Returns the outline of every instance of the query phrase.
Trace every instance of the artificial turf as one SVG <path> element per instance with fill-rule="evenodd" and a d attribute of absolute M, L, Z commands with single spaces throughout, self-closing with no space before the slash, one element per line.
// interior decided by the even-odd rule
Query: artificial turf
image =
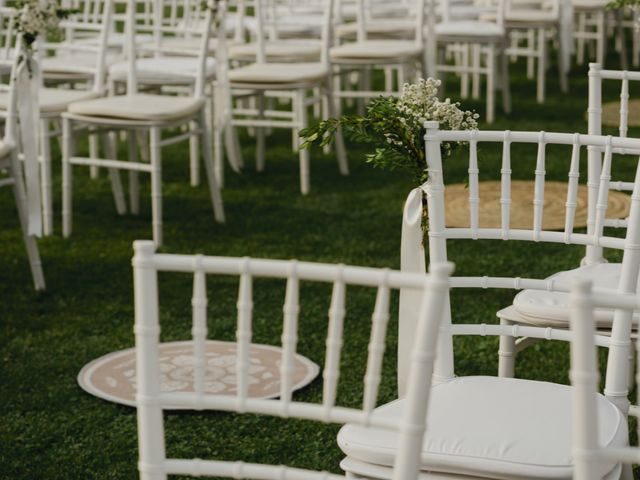
<path fill-rule="evenodd" d="M 137 446 L 135 409 L 100 400 L 82 391 L 75 378 L 85 363 L 104 354 L 133 346 L 132 241 L 151 236 L 148 178 L 143 180 L 140 216 L 117 216 L 106 175 L 91 181 L 86 169 L 76 168 L 74 186 L 74 230 L 71 238 L 63 239 L 60 232 L 60 167 L 54 162 L 55 234 L 39 241 L 48 289 L 41 294 L 33 290 L 12 196 L 9 189 L 0 190 L 0 479 L 136 479 Z M 364 162 L 362 146 L 349 145 L 350 176 L 340 176 L 334 156 L 312 152 L 311 195 L 299 194 L 297 156 L 291 152 L 289 133 L 276 132 L 267 139 L 267 171 L 257 174 L 253 164 L 254 140 L 242 132 L 241 141 L 246 167 L 241 176 L 228 171 L 223 193 L 228 223 L 215 224 L 206 187 L 189 187 L 187 146 L 181 145 L 165 150 L 163 168 L 164 252 L 276 258 L 399 268 L 401 211 L 406 194 L 414 185 L 410 174 L 377 170 Z M 335 443 L 336 426 L 247 415 L 175 413 L 166 414 L 168 455 L 264 462 L 338 471 L 341 454 Z M 569 94 L 560 93 L 555 69 L 549 72 L 545 105 L 535 103 L 535 82 L 524 75 L 523 61 L 511 66 L 512 113 L 507 117 L 499 110 L 493 129 L 586 132 L 587 83 L 586 66 L 572 69 Z M 524 242 L 457 241 L 448 249 L 458 275 L 514 275 L 540 277 L 578 265 L 583 248 Z M 355 406 L 362 400 L 362 380 L 373 300 L 372 292 L 354 288 L 349 295 L 338 403 Z M 162 340 L 188 339 L 191 327 L 190 306 L 192 280 L 188 275 L 162 274 L 160 284 Z M 299 351 L 322 366 L 329 296 L 328 286 L 306 284 L 302 290 Z M 284 284 L 261 280 L 255 284 L 254 342 L 280 344 Z M 568 350 L 565 344 L 541 342 L 519 356 L 516 376 L 567 383 Z M 235 280 L 208 278 L 210 339 L 234 340 L 234 309 L 238 285 Z M 495 312 L 511 302 L 513 291 L 455 291 L 452 299 L 454 322 L 496 322 Z M 477 338 L 456 339 L 457 374 L 495 374 L 497 370 L 497 339 Z M 397 317 L 392 315 L 379 402 L 394 399 Z M 532 178 L 536 146 L 514 150 L 514 178 Z M 568 150 L 550 150 L 547 159 L 547 178 L 565 180 L 570 158 Z M 488 147 L 480 150 L 481 179 L 499 179 L 499 152 Z M 466 167 L 463 152 L 445 161 L 450 180 L 465 182 Z M 294 397 L 306 401 L 319 401 L 322 389 L 320 377 Z M 611 101 L 619 95 L 619 84 L 607 84 L 603 96 Z M 621 161 L 620 174 L 633 175 L 634 160 Z M 464 101 L 464 106 L 484 111 L 483 101 Z M 456 80 L 449 83 L 448 94 L 457 99 Z M 608 66 L 617 67 L 617 55 L 610 54 Z M 397 312 L 397 295 L 392 306 Z"/>

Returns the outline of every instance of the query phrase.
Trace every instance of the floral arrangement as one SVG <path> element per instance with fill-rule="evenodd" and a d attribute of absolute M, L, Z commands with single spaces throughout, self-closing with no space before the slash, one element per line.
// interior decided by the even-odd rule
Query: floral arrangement
<path fill-rule="evenodd" d="M 37 39 L 38 35 L 45 34 L 55 31 L 58 27 L 61 20 L 76 12 L 76 10 L 63 8 L 54 0 L 24 0 L 17 3 L 18 13 L 16 17 L 16 28 L 23 36 L 27 48 L 30 48 Z"/>
<path fill-rule="evenodd" d="M 480 116 L 474 112 L 462 110 L 459 103 L 452 102 L 448 98 L 443 101 L 438 99 L 439 79 L 420 79 L 416 84 L 404 84 L 400 97 L 389 97 L 381 96 L 371 101 L 364 116 L 346 115 L 338 119 L 329 119 L 299 132 L 303 140 L 302 148 L 307 148 L 315 144 L 323 146 L 332 141 L 338 128 L 342 128 L 346 137 L 352 140 L 368 144 L 373 147 L 373 152 L 366 156 L 367 161 L 377 167 L 389 169 L 404 169 L 413 173 L 418 184 L 424 183 L 428 178 L 424 144 L 424 122 L 428 120 L 439 121 L 441 129 L 462 130 L 477 129 L 477 120 Z M 442 143 L 443 156 L 449 155 L 457 143 Z"/>

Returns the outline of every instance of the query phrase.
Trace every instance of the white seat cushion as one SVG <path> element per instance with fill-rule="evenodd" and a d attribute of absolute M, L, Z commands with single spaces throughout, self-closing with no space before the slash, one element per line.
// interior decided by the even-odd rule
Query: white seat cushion
<path fill-rule="evenodd" d="M 110 117 L 131 120 L 138 120 L 159 121 L 177 119 L 191 115 L 202 107 L 204 100 L 191 97 L 181 97 L 161 95 L 133 94 L 101 98 L 84 102 L 78 102 L 70 105 L 68 111 L 73 114 L 94 117 Z"/>
<path fill-rule="evenodd" d="M 422 51 L 422 46 L 412 41 L 394 40 L 367 40 L 360 42 L 353 42 L 331 48 L 330 53 L 331 58 L 336 60 L 359 59 L 390 59 L 411 57 L 420 55 Z"/>
<path fill-rule="evenodd" d="M 462 20 L 460 21 L 451 21 L 438 23 L 435 28 L 436 34 L 439 36 L 459 36 L 467 38 L 468 37 L 480 37 L 499 38 L 505 36 L 505 29 L 495 23 L 469 20 Z"/>
<path fill-rule="evenodd" d="M 50 88 L 40 88 L 38 101 L 41 113 L 60 113 L 66 111 L 69 105 L 74 102 L 94 99 L 102 96 L 98 92 L 78 90 L 73 90 Z M 8 94 L 5 92 L 0 92 L 0 110 L 6 110 L 8 102 Z"/>
<path fill-rule="evenodd" d="M 199 64 L 199 59 L 192 57 L 159 57 L 157 58 L 141 58 L 136 60 L 136 73 L 137 79 L 143 83 L 152 83 L 156 84 L 169 83 L 179 83 L 193 81 L 196 77 Z M 112 65 L 109 69 L 109 75 L 113 80 L 120 81 L 126 80 L 128 69 L 128 62 L 124 61 Z M 206 58 L 205 71 L 206 77 L 213 77 L 216 71 L 215 60 L 211 58 Z"/>
<path fill-rule="evenodd" d="M 277 41 L 268 41 L 265 45 L 265 52 L 268 60 L 273 62 L 286 61 L 312 61 L 320 59 L 321 47 L 319 41 L 309 40 L 279 40 Z M 229 57 L 232 59 L 246 61 L 255 61 L 258 46 L 257 43 L 247 43 L 233 46 L 229 48 Z"/>
<path fill-rule="evenodd" d="M 523 321 L 536 325 L 569 328 L 569 316 L 568 293 L 526 289 L 520 292 L 515 296 L 513 304 Z M 577 276 L 592 281 L 595 287 L 606 288 L 617 288 L 620 279 L 621 263 L 601 263 L 558 273 L 548 277 L 559 283 L 571 284 L 572 280 Z M 597 309 L 595 313 L 596 323 L 599 328 L 610 328 L 613 320 L 614 310 L 610 309 Z"/>
<path fill-rule="evenodd" d="M 445 383 L 434 386 L 431 394 L 421 461 L 423 470 L 504 479 L 571 479 L 573 469 L 571 447 L 572 392 L 569 386 L 519 379 L 477 376 L 457 378 Z M 347 424 L 338 433 L 338 444 L 344 453 L 357 461 L 386 466 L 393 465 L 398 439 L 396 432 Z M 601 395 L 598 395 L 598 423 L 600 444 L 608 446 L 625 446 L 629 440 L 626 420 L 617 408 Z M 405 404 L 404 400 L 397 400 L 376 409 L 380 414 L 401 420 Z M 602 462 L 596 467 L 600 478 L 618 466 L 614 462 Z"/>
<path fill-rule="evenodd" d="M 229 71 L 229 79 L 232 83 L 253 84 L 295 84 L 323 80 L 329 73 L 328 68 L 319 63 L 267 63 L 263 64 L 253 64 L 235 69 Z"/>

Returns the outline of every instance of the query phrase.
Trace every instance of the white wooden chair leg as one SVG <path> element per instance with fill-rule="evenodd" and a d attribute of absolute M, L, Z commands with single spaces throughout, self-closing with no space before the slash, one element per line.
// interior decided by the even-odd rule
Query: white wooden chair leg
<path fill-rule="evenodd" d="M 495 112 L 495 102 L 494 98 L 495 92 L 495 47 L 491 44 L 487 49 L 487 59 L 486 64 L 487 80 L 486 91 L 487 97 L 486 101 L 487 115 L 487 122 L 491 124 L 494 120 Z"/>
<path fill-rule="evenodd" d="M 63 138 L 62 161 L 62 210 L 63 236 L 68 238 L 71 233 L 72 229 L 72 168 L 71 159 L 74 154 L 73 124 L 70 119 L 63 118 L 62 125 Z"/>
<path fill-rule="evenodd" d="M 219 187 L 223 189 L 224 183 L 224 166 L 223 143 L 222 126 L 216 122 L 212 130 L 213 138 L 213 153 L 214 171 Z"/>
<path fill-rule="evenodd" d="M 41 168 L 40 177 L 41 185 L 42 207 L 43 235 L 48 236 L 53 233 L 53 204 L 52 181 L 51 149 L 50 146 L 50 128 L 48 119 L 40 119 L 40 160 Z"/>
<path fill-rule="evenodd" d="M 301 193 L 304 195 L 308 194 L 310 190 L 310 165 L 309 167 L 310 158 L 308 149 L 299 149 L 298 154 L 299 154 L 300 172 L 300 183 Z M 308 123 L 307 114 L 307 109 L 305 105 L 305 93 L 304 88 L 296 91 L 295 105 L 296 105 L 298 125 L 300 129 L 306 128 Z"/>
<path fill-rule="evenodd" d="M 544 103 L 545 95 L 545 85 L 546 63 L 546 37 L 544 27 L 537 30 L 538 44 L 538 50 L 537 93 L 537 103 Z"/>
<path fill-rule="evenodd" d="M 621 9 L 613 12 L 614 13 L 618 36 L 618 39 L 620 43 L 620 64 L 622 70 L 628 70 L 627 45 L 624 26 L 623 25 L 624 17 L 624 13 Z M 633 33 L 637 35 L 637 31 Z"/>
<path fill-rule="evenodd" d="M 335 138 L 335 147 L 339 170 L 342 175 L 349 175 L 349 169 L 348 162 L 344 140 L 341 129 L 337 130 Z M 327 104 L 329 109 L 328 116 L 335 118 L 337 113 L 334 110 L 334 93 L 333 88 L 334 84 L 333 79 L 330 75 L 326 80 L 327 98 Z"/>
<path fill-rule="evenodd" d="M 113 193 L 115 206 L 118 214 L 122 215 L 126 214 L 127 208 L 119 169 L 111 168 L 108 169 Z M 106 151 L 109 159 L 113 160 L 117 160 L 117 137 L 116 132 L 108 132 L 106 140 L 107 144 Z"/>
<path fill-rule="evenodd" d="M 265 168 L 265 151 L 266 143 L 265 145 L 266 136 L 265 127 L 255 127 L 256 145 L 256 170 L 261 173 Z M 261 91 L 256 97 L 255 101 L 258 112 L 258 120 L 264 120 L 264 110 L 265 106 L 264 95 Z"/>
<path fill-rule="evenodd" d="M 27 200 L 25 188 L 23 182 L 23 177 L 20 170 L 16 151 L 11 152 L 11 175 L 14 179 L 13 190 L 24 242 L 28 258 L 34 284 L 35 290 L 44 290 L 46 286 L 40 256 L 35 235 L 27 235 L 28 224 L 26 204 Z"/>
<path fill-rule="evenodd" d="M 472 44 L 472 51 L 473 52 L 472 59 L 472 66 L 473 70 L 472 79 L 472 98 L 477 100 L 480 96 L 480 87 L 481 81 L 480 77 L 481 65 L 481 46 L 477 44 Z"/>
<path fill-rule="evenodd" d="M 586 14 L 581 12 L 578 16 L 578 31 L 582 34 L 577 38 L 576 55 L 576 61 L 578 65 L 584 65 L 585 49 L 585 40 L 582 35 L 586 30 Z"/>
<path fill-rule="evenodd" d="M 526 74 L 528 79 L 533 79 L 535 72 L 535 58 L 531 55 L 527 55 L 527 72 Z M 527 45 L 527 50 L 531 51 L 535 49 L 534 48 L 536 43 L 535 29 L 527 29 L 527 40 L 526 38 Z"/>
<path fill-rule="evenodd" d="M 211 132 L 206 128 L 202 128 L 202 136 L 204 159 L 205 167 L 215 219 L 219 223 L 224 223 L 225 221 L 224 207 L 219 185 L 216 177 L 213 156 L 213 148 L 211 136 Z M 203 127 L 206 120 L 206 114 L 203 109 L 201 113 L 201 123 Z"/>
<path fill-rule="evenodd" d="M 509 73 L 509 62 L 506 53 L 506 51 L 503 44 L 500 55 L 501 55 L 501 86 L 503 107 L 503 111 L 508 115 L 511 111 L 510 80 Z"/>
<path fill-rule="evenodd" d="M 162 234 L 162 176 L 161 153 L 161 130 L 157 127 L 151 127 L 150 132 L 150 158 L 152 170 L 151 173 L 151 195 L 152 217 L 152 224 L 153 240 L 156 246 L 161 246 L 163 241 Z"/>
<path fill-rule="evenodd" d="M 99 158 L 99 138 L 97 134 L 92 134 L 90 131 L 88 140 L 89 144 L 89 155 L 91 159 L 95 159 Z M 99 176 L 99 167 L 94 165 L 90 166 L 90 179 L 97 179 Z"/>
<path fill-rule="evenodd" d="M 565 64 L 566 56 L 563 47 L 564 42 L 561 42 L 559 38 L 557 39 L 558 47 L 558 62 L 559 78 L 560 88 L 562 93 L 568 93 L 568 65 Z"/>
<path fill-rule="evenodd" d="M 461 79 L 461 98 L 466 99 L 469 95 L 469 76 L 468 72 L 463 72 Z M 470 44 L 466 44 L 463 48 L 463 51 L 461 60 L 464 68 L 468 68 L 470 59 L 469 50 L 472 48 Z"/>
<path fill-rule="evenodd" d="M 136 215 L 139 214 L 140 208 L 139 181 L 139 172 L 136 170 L 128 170 L 129 190 L 129 197 L 131 213 Z M 126 132 L 127 134 L 128 156 L 128 161 L 134 163 L 138 163 L 138 152 L 135 131 L 130 130 Z"/>
<path fill-rule="evenodd" d="M 199 159 L 200 155 L 199 140 L 199 134 L 196 133 L 198 122 L 189 122 L 189 129 L 191 133 L 189 140 L 190 166 L 190 184 L 194 187 L 200 185 L 200 166 Z M 203 128 L 207 128 L 205 125 Z"/>
<path fill-rule="evenodd" d="M 139 156 L 141 160 L 146 163 L 150 163 L 150 154 L 149 147 L 150 143 L 148 132 L 144 130 L 136 130 L 135 132 L 137 139 L 137 144 L 139 148 Z"/>
<path fill-rule="evenodd" d="M 515 360 L 516 352 L 515 345 L 516 341 L 515 337 L 509 336 L 500 336 L 499 343 L 498 357 L 499 361 L 498 372 L 499 377 L 514 378 L 515 374 Z M 509 326 L 513 324 L 505 319 L 501 319 L 499 324 Z"/>
<path fill-rule="evenodd" d="M 597 24 L 598 38 L 596 44 L 596 61 L 602 65 L 604 65 L 605 56 L 606 52 L 606 16 L 604 12 L 598 12 L 597 19 Z"/>

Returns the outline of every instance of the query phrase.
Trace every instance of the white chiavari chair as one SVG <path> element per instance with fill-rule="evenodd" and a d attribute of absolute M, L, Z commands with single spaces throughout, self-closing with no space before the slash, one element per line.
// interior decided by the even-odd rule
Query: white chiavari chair
<path fill-rule="evenodd" d="M 376 5 L 362 0 L 357 0 L 358 13 L 355 23 L 355 40 L 345 39 L 345 43 L 330 48 L 330 60 L 338 76 L 337 87 L 342 84 L 343 77 L 350 76 L 356 71 L 360 85 L 355 89 L 336 89 L 335 96 L 339 98 L 368 100 L 376 97 L 383 93 L 399 95 L 404 84 L 416 76 L 416 71 L 421 75 L 425 75 L 425 66 L 423 62 L 423 54 L 425 47 L 424 29 L 425 15 L 425 0 L 417 0 L 413 2 L 404 19 L 393 19 L 386 21 L 377 20 L 373 12 Z M 385 92 L 372 90 L 371 74 L 376 70 L 382 70 L 386 72 Z M 389 27 L 386 35 L 379 35 L 386 27 Z M 388 72 L 395 72 L 397 81 L 393 82 L 393 76 Z M 393 32 L 401 38 L 394 38 Z M 381 24 L 385 26 L 378 28 Z"/>
<path fill-rule="evenodd" d="M 0 76 L 0 92 L 7 97 L 7 108 L 5 116 L 4 133 L 3 137 L 0 141 L 0 172 L 4 171 L 7 175 L 0 175 L 0 187 L 11 186 L 13 190 L 23 236 L 34 284 L 36 290 L 45 290 L 45 281 L 37 243 L 35 236 L 28 233 L 28 214 L 27 199 L 22 165 L 18 157 L 17 112 L 17 100 L 15 80 L 18 59 L 18 55 L 4 55 L 8 51 L 3 44 L 3 57 L 0 61 L 0 68 L 4 74 Z M 0 10 L 0 19 L 3 25 L 3 38 L 8 34 L 4 27 L 12 28 L 14 17 L 12 13 Z M 14 51 L 19 52 L 22 38 L 18 36 Z"/>
<path fill-rule="evenodd" d="M 477 240 L 520 241 L 600 245 L 624 251 L 625 275 L 616 290 L 622 293 L 634 292 L 640 265 L 637 247 L 640 236 L 640 168 L 637 173 L 628 235 L 626 239 L 603 234 L 603 212 L 598 217 L 596 235 L 574 232 L 580 151 L 588 146 L 606 150 L 608 159 L 613 148 L 638 148 L 640 140 L 560 133 L 481 131 L 439 131 L 437 122 L 426 122 L 426 157 L 430 179 L 422 186 L 412 191 L 406 203 L 403 229 L 402 264 L 404 271 L 424 272 L 425 259 L 421 224 L 424 193 L 428 210 L 429 261 L 439 263 L 446 260 L 449 240 Z M 441 326 L 426 433 L 421 456 L 421 469 L 425 479 L 442 474 L 449 478 L 525 478 L 530 479 L 571 478 L 574 472 L 572 452 L 572 388 L 565 385 L 523 379 L 486 376 L 455 377 L 453 337 L 460 335 L 519 337 L 571 341 L 574 334 L 566 327 L 466 323 L 458 314 L 456 323 L 452 323 L 452 313 L 456 313 L 456 304 L 448 302 Z M 627 412 L 627 373 L 632 317 L 630 312 L 615 311 L 611 335 L 597 335 L 597 345 L 609 348 L 604 395 L 598 395 L 598 441 L 604 446 L 616 448 L 628 445 Z M 392 436 L 378 430 L 350 425 L 341 430 L 337 441 L 346 455 L 341 467 L 355 476 L 381 479 L 390 478 L 390 467 L 395 445 Z M 441 142 L 466 142 L 469 146 L 469 227 L 447 227 L 444 196 L 446 172 L 441 155 Z M 545 150 L 561 146 L 572 146 L 565 214 L 565 231 L 543 230 L 545 170 Z M 518 144 L 531 144 L 536 160 L 532 227 L 526 229 L 510 227 L 511 172 L 525 157 L 520 154 L 511 160 L 511 150 Z M 502 147 L 501 182 L 502 186 L 500 223 L 488 226 L 480 222 L 482 199 L 479 195 L 480 162 L 477 151 L 488 148 L 488 142 Z M 410 292 L 401 292 L 399 316 L 398 381 L 401 400 L 379 407 L 380 413 L 397 419 L 404 413 L 403 397 L 410 382 L 407 372 L 407 347 L 411 344 L 416 325 L 416 303 Z M 550 290 L 568 292 L 571 282 L 514 277 L 454 277 L 450 279 L 451 288 Z M 631 473 L 619 460 L 609 459 L 598 464 L 593 473 L 595 479 L 612 479 Z M 601 181 L 602 202 L 607 199 L 606 175 Z"/>
<path fill-rule="evenodd" d="M 76 165 L 107 167 L 118 176 L 121 169 L 129 171 L 130 200 L 132 213 L 139 213 L 139 172 L 148 172 L 151 178 L 152 222 L 153 238 L 157 245 L 162 244 L 162 167 L 161 148 L 196 136 L 203 142 L 203 151 L 209 189 L 215 220 L 224 223 L 224 210 L 218 182 L 215 176 L 213 160 L 213 149 L 206 111 L 206 100 L 204 92 L 206 79 L 206 56 L 201 56 L 192 96 L 177 96 L 139 92 L 136 72 L 135 15 L 136 2 L 129 0 L 127 4 L 127 55 L 129 66 L 127 73 L 126 93 L 89 101 L 72 103 L 63 117 L 63 236 L 71 235 L 72 217 L 72 167 Z M 114 151 L 110 152 L 111 158 L 88 158 L 75 155 L 74 135 L 77 128 L 82 126 L 114 131 L 126 131 L 130 139 L 129 143 L 128 161 L 116 160 Z M 136 131 L 149 132 L 150 163 L 139 161 L 133 137 Z M 211 32 L 214 14 L 211 8 L 205 7 L 207 17 L 204 23 L 207 32 L 201 38 L 202 48 L 206 49 Z M 124 213 L 126 205 L 121 185 L 113 191 L 119 212 Z M 162 130 L 184 126 L 188 129 L 169 137 L 162 138 Z"/>
<path fill-rule="evenodd" d="M 640 450 L 637 446 L 615 447 L 601 445 L 598 438 L 602 425 L 598 424 L 599 411 L 602 407 L 597 392 L 600 375 L 598 365 L 596 350 L 597 341 L 595 328 L 597 311 L 606 308 L 630 312 L 640 309 L 640 300 L 637 295 L 625 295 L 609 292 L 605 293 L 594 291 L 590 281 L 577 279 L 571 290 L 569 302 L 570 306 L 571 328 L 574 339 L 571 345 L 571 381 L 573 388 L 573 436 L 574 440 L 573 455 L 575 465 L 574 480 L 598 480 L 596 472 L 603 463 L 614 461 L 629 464 L 640 464 Z M 636 348 L 640 350 L 640 343 L 636 342 Z"/>
<path fill-rule="evenodd" d="M 104 95 L 104 68 L 107 32 L 105 25 L 109 24 L 113 8 L 113 0 L 101 0 L 95 4 L 95 14 L 100 20 L 83 23 L 72 19 L 66 20 L 63 25 L 71 26 L 78 31 L 85 31 L 98 36 L 95 43 L 80 45 L 73 42 L 37 42 L 37 56 L 41 64 L 47 63 L 45 52 L 57 52 L 57 55 L 64 55 L 60 52 L 83 52 L 87 61 L 82 65 L 77 65 L 74 71 L 75 79 L 78 80 L 77 74 L 86 87 L 78 89 L 42 87 L 38 93 L 40 116 L 39 120 L 38 137 L 41 165 L 43 229 L 44 236 L 53 233 L 53 200 L 51 144 L 52 139 L 60 137 L 61 133 L 58 127 L 62 114 L 72 102 L 96 98 Z M 6 114 L 8 97 L 0 94 L 0 117 Z M 59 81 L 64 77 L 58 77 Z"/>
<path fill-rule="evenodd" d="M 197 410 L 214 410 L 343 424 L 347 422 L 395 430 L 400 438 L 399 452 L 395 461 L 394 480 L 408 480 L 417 478 L 420 449 L 438 332 L 438 321 L 442 313 L 452 266 L 448 264 L 433 267 L 430 275 L 401 273 L 391 270 L 289 261 L 162 254 L 155 253 L 153 242 L 136 241 L 134 245 L 135 328 L 137 363 L 137 402 L 140 478 L 144 480 L 164 480 L 169 475 L 180 475 L 249 478 L 277 480 L 283 478 L 304 480 L 345 478 L 339 475 L 262 464 L 166 457 L 163 409 L 177 406 Z M 181 272 L 193 274 L 193 362 L 194 393 L 163 393 L 160 389 L 159 338 L 160 334 L 158 272 Z M 401 288 L 412 289 L 423 299 L 412 362 L 412 383 L 407 396 L 409 407 L 402 421 L 379 421 L 375 411 L 382 371 L 391 293 Z M 286 284 L 283 309 L 282 359 L 280 363 L 280 399 L 259 399 L 249 397 L 249 350 L 253 329 L 255 279 L 266 278 L 283 280 Z M 206 394 L 205 389 L 207 324 L 208 320 L 206 286 L 207 276 L 239 276 L 239 290 L 237 304 L 237 395 Z M 332 283 L 323 378 L 323 395 L 320 403 L 302 402 L 291 395 L 302 298 L 300 287 L 311 282 Z M 363 390 L 362 408 L 342 407 L 336 400 L 341 368 L 344 322 L 348 320 L 347 291 L 353 286 L 377 290 L 371 323 L 371 332 Z"/>
<path fill-rule="evenodd" d="M 258 25 L 257 45 L 258 49 L 255 62 L 229 70 L 227 77 L 218 82 L 218 87 L 223 89 L 230 88 L 232 96 L 245 99 L 250 96 L 255 98 L 255 109 L 238 105 L 229 109 L 230 121 L 233 126 L 250 127 L 254 129 L 257 143 L 256 152 L 256 169 L 261 172 L 265 167 L 266 128 L 283 128 L 292 129 L 294 133 L 308 126 L 308 107 L 320 103 L 324 105 L 323 114 L 333 118 L 334 96 L 329 58 L 333 8 L 333 0 L 326 0 L 322 3 L 324 10 L 324 20 L 321 38 L 322 45 L 320 61 L 290 63 L 273 61 L 266 53 L 266 36 L 263 3 L 258 1 L 254 7 Z M 300 189 L 303 194 L 308 194 L 310 189 L 310 156 L 308 150 L 298 148 L 300 139 L 296 138 L 293 146 L 298 152 L 300 168 Z M 340 173 L 345 175 L 349 174 L 346 153 L 341 135 L 339 131 L 336 143 L 336 154 Z M 269 108 L 264 100 L 266 96 L 276 97 L 287 96 L 291 98 L 291 111 Z"/>
<path fill-rule="evenodd" d="M 618 134 L 620 138 L 627 138 L 629 115 L 629 81 L 640 80 L 640 73 L 622 71 L 602 70 L 599 64 L 590 64 L 589 81 L 588 134 L 601 136 L 603 124 L 603 111 L 608 124 L 614 116 L 619 118 Z M 505 324 L 524 323 L 559 325 L 568 325 L 569 317 L 568 299 L 566 293 L 556 292 L 535 292 L 524 290 L 515 297 L 513 305 L 498 312 L 498 316 Z M 602 184 L 603 166 L 602 149 L 592 146 L 587 146 L 587 161 L 587 234 L 594 234 L 599 215 L 605 215 L 602 221 L 603 227 L 624 228 L 628 227 L 628 219 L 606 218 L 606 203 L 599 194 L 599 188 Z M 586 245 L 585 257 L 582 261 L 583 266 L 577 269 L 555 273 L 550 278 L 561 281 L 571 277 L 577 273 L 592 279 L 600 285 L 617 284 L 621 279 L 622 263 L 609 263 L 604 259 L 602 246 L 592 243 Z M 527 339 L 520 339 L 514 345 L 510 340 L 501 346 L 501 375 L 513 376 L 517 354 L 533 342 Z M 604 80 L 621 80 L 620 103 L 602 105 L 602 85 Z M 615 180 L 609 178 L 606 185 L 609 190 L 632 192 L 635 186 L 633 179 Z M 611 328 L 612 312 L 607 315 L 599 314 L 599 328 Z M 627 148 L 614 149 L 611 154 L 631 155 L 634 160 L 640 152 Z M 611 172 L 605 173 L 606 176 L 611 176 Z M 619 109 L 619 117 L 616 114 Z"/>
<path fill-rule="evenodd" d="M 430 0 L 427 18 L 426 47 L 424 51 L 426 70 L 430 76 L 443 77 L 447 73 L 461 74 L 463 82 L 471 75 L 474 81 L 474 97 L 479 96 L 480 79 L 483 75 L 486 80 L 486 122 L 493 122 L 495 115 L 495 92 L 499 87 L 501 91 L 503 112 L 510 113 L 511 107 L 509 84 L 508 62 L 506 52 L 507 46 L 507 34 L 504 20 L 505 0 L 497 0 L 493 6 L 492 12 L 483 14 L 479 19 L 457 19 L 455 12 L 455 5 L 452 0 Z M 451 64 L 446 62 L 446 56 L 442 53 L 456 46 L 472 52 L 472 59 Z M 439 19 L 432 12 L 438 12 Z M 461 88 L 465 90 L 464 83 Z"/>
<path fill-rule="evenodd" d="M 564 60 L 568 57 L 562 49 L 566 46 L 561 38 L 562 32 L 561 4 L 559 0 L 538 0 L 534 1 L 522 0 L 506 0 L 505 24 L 511 39 L 511 46 L 507 49 L 507 53 L 511 58 L 523 57 L 527 59 L 527 75 L 532 78 L 534 68 L 536 72 L 536 97 L 539 104 L 544 102 L 546 90 L 546 75 L 548 68 L 548 44 L 550 40 L 555 40 L 558 46 L 558 67 L 561 90 L 566 93 L 568 86 L 568 66 L 564 65 Z M 524 39 L 525 45 L 521 44 Z"/>

